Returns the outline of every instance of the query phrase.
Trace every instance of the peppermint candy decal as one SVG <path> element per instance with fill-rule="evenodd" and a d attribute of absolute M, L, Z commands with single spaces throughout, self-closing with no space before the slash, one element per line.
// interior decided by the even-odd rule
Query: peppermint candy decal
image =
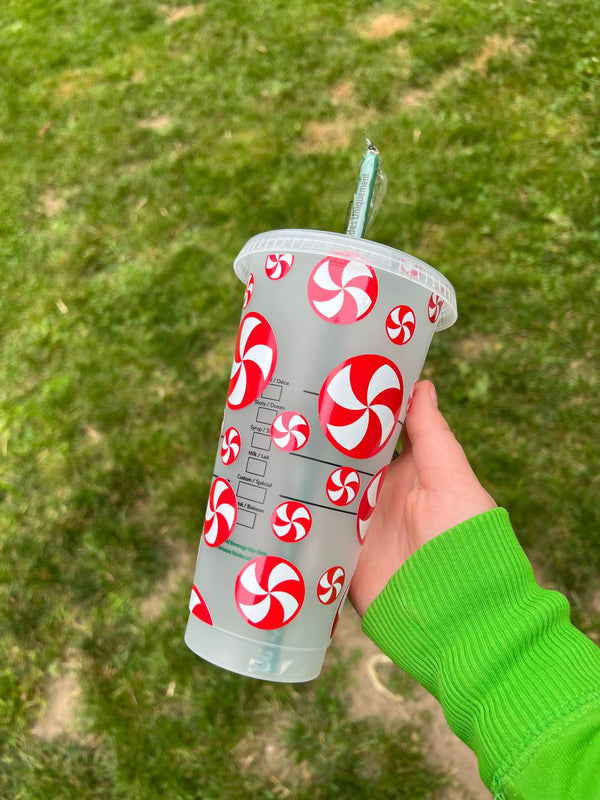
<path fill-rule="evenodd" d="M 260 396 L 270 381 L 275 369 L 277 354 L 276 340 L 272 328 L 263 316 L 255 312 L 249 312 L 242 319 L 238 335 L 227 400 L 228 407 L 234 410 L 240 409 L 250 404 Z"/>
<path fill-rule="evenodd" d="M 377 299 L 378 291 L 378 282 L 373 268 L 361 262 L 338 257 L 328 257 L 319 262 L 312 272 L 308 282 L 308 299 L 313 309 L 322 319 L 335 324 L 352 324 L 364 318 L 372 309 Z"/>
<path fill-rule="evenodd" d="M 441 313 L 444 301 L 436 294 L 432 293 L 429 299 L 428 306 L 428 318 L 431 323 L 436 323 Z"/>
<path fill-rule="evenodd" d="M 340 467 L 332 472 L 327 479 L 326 488 L 326 492 L 327 496 L 332 503 L 337 506 L 346 506 L 353 502 L 358 493 L 360 485 L 360 478 L 357 472 L 353 469 L 349 467 Z"/>
<path fill-rule="evenodd" d="M 216 547 L 226 541 L 232 533 L 236 523 L 238 511 L 237 500 L 235 493 L 228 481 L 218 476 L 213 482 L 210 490 L 206 515 L 203 530 L 204 540 L 209 547 Z"/>
<path fill-rule="evenodd" d="M 340 566 L 334 566 L 325 571 L 321 576 L 318 582 L 317 589 L 317 597 L 320 603 L 324 605 L 328 605 L 334 602 L 339 596 L 345 583 L 345 570 Z"/>
<path fill-rule="evenodd" d="M 246 285 L 242 308 L 245 309 L 248 305 L 251 299 L 252 295 L 254 291 L 255 281 L 254 276 L 251 272 Z"/>
<path fill-rule="evenodd" d="M 337 450 L 350 457 L 360 459 L 370 458 L 380 452 L 392 436 L 399 416 L 403 397 L 403 383 L 401 374 L 395 364 L 384 356 L 367 354 L 355 356 L 339 364 L 330 374 L 321 388 L 318 404 L 319 421 L 326 437 Z"/>
<path fill-rule="evenodd" d="M 294 261 L 294 254 L 273 254 L 267 256 L 265 263 L 265 271 L 268 278 L 272 280 L 278 280 L 284 277 L 292 268 Z"/>
<path fill-rule="evenodd" d="M 364 543 L 376 505 L 379 494 L 381 490 L 386 473 L 390 465 L 385 465 L 382 469 L 377 472 L 366 487 L 360 502 L 357 515 L 357 535 L 361 545 Z"/>
<path fill-rule="evenodd" d="M 190 597 L 189 605 L 189 609 L 192 614 L 200 620 L 211 626 L 213 625 L 212 619 L 210 613 L 202 596 L 196 585 L 193 585 Z"/>
<path fill-rule="evenodd" d="M 222 463 L 227 466 L 233 463 L 237 458 L 241 450 L 241 436 L 238 430 L 234 427 L 230 427 L 225 431 L 220 451 L 220 455 Z"/>
<path fill-rule="evenodd" d="M 341 599 L 335 614 L 330 634 L 330 638 L 333 638 L 334 634 L 339 622 L 342 609 L 350 587 L 348 585 Z"/>
<path fill-rule="evenodd" d="M 305 595 L 305 584 L 301 573 L 294 565 L 282 558 L 267 555 L 253 559 L 242 569 L 237 578 L 234 591 L 236 605 L 240 614 L 250 625 L 263 630 L 272 630 L 283 627 L 291 622 L 301 609 Z"/>
<path fill-rule="evenodd" d="M 292 411 L 286 411 L 277 416 L 273 422 L 271 428 L 271 438 L 274 444 L 280 449 L 288 452 L 292 452 L 300 449 L 307 443 L 310 432 L 308 421 L 300 414 Z"/>
<path fill-rule="evenodd" d="M 412 309 L 406 305 L 399 305 L 392 309 L 388 315 L 386 321 L 386 332 L 388 337 L 394 344 L 401 345 L 408 343 L 412 337 L 414 333 L 416 325 L 416 318 Z"/>
<path fill-rule="evenodd" d="M 277 506 L 274 510 L 271 517 L 271 528 L 276 537 L 282 541 L 294 543 L 303 540 L 308 534 L 312 526 L 312 516 L 310 510 L 304 505 L 297 501 L 287 501 Z"/>

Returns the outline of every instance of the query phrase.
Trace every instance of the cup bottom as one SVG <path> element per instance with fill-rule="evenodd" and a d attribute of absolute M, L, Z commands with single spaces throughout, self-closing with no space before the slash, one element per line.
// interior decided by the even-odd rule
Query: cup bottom
<path fill-rule="evenodd" d="M 213 626 L 209 626 L 197 619 L 194 615 L 190 615 L 185 635 L 185 643 L 197 655 L 215 665 L 233 672 L 258 679 L 281 682 L 303 682 L 312 680 L 319 676 L 327 648 L 303 649 L 259 642 L 240 637 Z"/>

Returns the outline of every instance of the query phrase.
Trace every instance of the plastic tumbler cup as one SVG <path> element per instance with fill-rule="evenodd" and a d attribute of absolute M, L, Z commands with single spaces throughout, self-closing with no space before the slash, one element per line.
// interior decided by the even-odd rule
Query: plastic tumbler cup
<path fill-rule="evenodd" d="M 452 325 L 457 315 L 454 288 L 440 273 L 420 260 L 387 246 L 341 234 L 307 230 L 280 230 L 250 238 L 234 262 L 235 273 L 247 284 L 221 433 L 190 600 L 190 614 L 185 636 L 186 644 L 200 657 L 234 672 L 275 681 L 303 682 L 317 677 L 332 637 L 405 416 L 412 388 L 420 373 L 434 332 Z"/>

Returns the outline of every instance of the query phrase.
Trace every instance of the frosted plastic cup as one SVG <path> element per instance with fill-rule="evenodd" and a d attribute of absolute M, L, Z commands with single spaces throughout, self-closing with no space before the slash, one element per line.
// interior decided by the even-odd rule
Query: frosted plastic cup
<path fill-rule="evenodd" d="M 367 532 L 376 501 L 402 426 L 413 385 L 419 376 L 434 332 L 452 325 L 457 315 L 454 288 L 440 273 L 420 260 L 385 245 L 336 233 L 306 230 L 278 230 L 250 238 L 234 262 L 235 272 L 246 284 L 241 321 L 192 590 L 185 642 L 200 657 L 236 673 L 275 681 L 298 682 L 316 678 L 332 638 Z"/>

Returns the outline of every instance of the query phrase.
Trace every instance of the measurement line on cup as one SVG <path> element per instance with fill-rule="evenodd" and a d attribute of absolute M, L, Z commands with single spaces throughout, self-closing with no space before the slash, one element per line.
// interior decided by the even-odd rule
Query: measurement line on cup
<path fill-rule="evenodd" d="M 338 468 L 342 467 L 343 465 L 319 459 L 303 454 L 295 452 L 291 452 L 289 455 L 302 458 L 309 460 Z M 354 467 L 355 471 L 361 474 L 369 477 L 373 477 L 375 473 L 370 473 L 366 471 L 359 470 Z"/>
<path fill-rule="evenodd" d="M 319 394 L 321 393 L 308 390 L 303 390 L 304 393 L 310 394 L 315 396 L 319 396 Z"/>
<path fill-rule="evenodd" d="M 299 502 L 305 505 L 318 507 L 327 510 L 338 513 L 343 513 L 348 514 L 352 516 L 356 516 L 356 512 L 335 507 L 325 505 L 317 503 L 312 501 L 308 501 L 300 498 L 293 497 L 280 494 L 279 497 L 288 500 Z"/>

